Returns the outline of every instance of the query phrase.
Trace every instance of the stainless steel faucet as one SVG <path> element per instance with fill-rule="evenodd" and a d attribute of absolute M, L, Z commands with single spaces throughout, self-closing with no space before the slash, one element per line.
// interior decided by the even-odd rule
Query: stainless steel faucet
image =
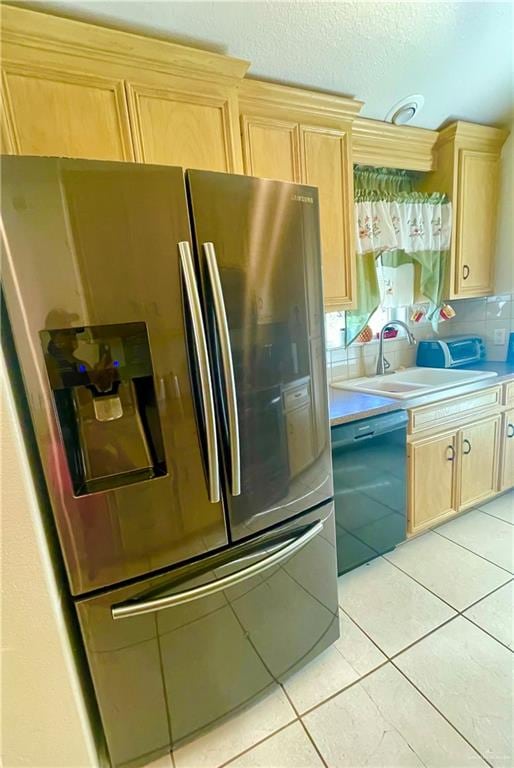
<path fill-rule="evenodd" d="M 407 334 L 408 339 L 411 346 L 416 344 L 416 339 L 405 322 L 398 320 L 391 320 L 384 325 L 380 331 L 379 338 L 379 347 L 376 371 L 376 375 L 381 375 L 385 374 L 386 370 L 390 368 L 390 364 L 385 357 L 383 352 L 384 332 L 386 328 L 392 325 L 400 326 L 404 328 Z"/>

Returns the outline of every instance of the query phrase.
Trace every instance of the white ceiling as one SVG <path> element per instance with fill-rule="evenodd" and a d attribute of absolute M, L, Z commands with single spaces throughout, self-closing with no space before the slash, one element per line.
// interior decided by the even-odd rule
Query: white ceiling
<path fill-rule="evenodd" d="M 219 0 L 212 2 L 172 2 L 160 0 L 56 0 L 37 5 L 80 18 L 166 36 L 173 40 L 222 52 L 251 61 L 250 74 L 278 81 L 353 95 L 366 102 L 361 114 L 382 120 L 394 103 L 411 93 L 422 93 L 426 104 L 411 124 L 431 128 L 438 127 L 450 118 L 501 124 L 512 121 L 513 96 L 513 4 L 509 2 L 388 2 L 369 2 L 365 0 L 330 2 L 315 0 L 284 2 L 273 0 L 230 2 Z"/>

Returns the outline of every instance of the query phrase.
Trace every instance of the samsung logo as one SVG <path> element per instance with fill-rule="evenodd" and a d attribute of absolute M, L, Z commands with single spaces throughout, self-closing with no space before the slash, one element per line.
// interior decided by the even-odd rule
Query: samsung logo
<path fill-rule="evenodd" d="M 299 195 L 293 195 L 291 199 L 295 201 L 314 204 L 314 199 L 311 197 Z"/>

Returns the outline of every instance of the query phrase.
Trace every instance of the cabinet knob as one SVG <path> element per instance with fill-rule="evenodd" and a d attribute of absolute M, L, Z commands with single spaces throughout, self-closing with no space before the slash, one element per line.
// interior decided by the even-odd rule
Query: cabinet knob
<path fill-rule="evenodd" d="M 465 455 L 469 455 L 471 453 L 472 447 L 470 442 L 468 439 L 464 439 L 463 442 L 464 447 L 466 447 L 467 445 L 468 450 L 463 450 L 463 454 Z"/>
<path fill-rule="evenodd" d="M 463 279 L 465 280 L 469 277 L 470 273 L 470 269 L 468 265 L 464 263 L 463 268 Z"/>
<path fill-rule="evenodd" d="M 513 438 L 514 436 L 514 424 L 510 423 L 508 423 L 507 428 L 507 438 Z"/>
<path fill-rule="evenodd" d="M 455 457 L 455 450 L 454 446 L 450 444 L 450 445 L 447 446 L 447 453 L 449 450 L 450 454 L 451 455 L 447 455 L 447 460 L 450 461 L 454 461 Z"/>

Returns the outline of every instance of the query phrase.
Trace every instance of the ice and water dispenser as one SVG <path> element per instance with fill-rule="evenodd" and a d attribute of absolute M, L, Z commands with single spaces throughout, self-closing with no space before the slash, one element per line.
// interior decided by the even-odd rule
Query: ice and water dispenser
<path fill-rule="evenodd" d="M 40 336 L 75 494 L 79 496 L 167 474 L 146 324 L 136 323 L 72 327 L 40 331 Z"/>

